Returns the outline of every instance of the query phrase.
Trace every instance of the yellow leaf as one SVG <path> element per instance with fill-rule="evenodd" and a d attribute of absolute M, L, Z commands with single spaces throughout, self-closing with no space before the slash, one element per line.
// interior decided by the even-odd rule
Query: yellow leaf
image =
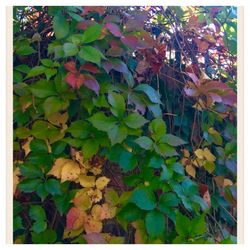
<path fill-rule="evenodd" d="M 63 235 L 63 239 L 73 238 L 79 235 L 83 232 L 83 227 L 76 230 L 73 230 L 65 229 Z"/>
<path fill-rule="evenodd" d="M 51 169 L 47 174 L 47 175 L 51 175 L 59 179 L 61 178 L 62 167 L 68 162 L 71 160 L 64 158 L 57 158 L 54 164 Z"/>
<path fill-rule="evenodd" d="M 232 186 L 233 184 L 233 182 L 229 179 L 224 179 L 223 186 L 224 187 L 228 186 Z"/>
<path fill-rule="evenodd" d="M 197 157 L 202 160 L 203 158 L 204 160 L 204 153 L 202 149 L 198 149 L 194 152 Z"/>
<path fill-rule="evenodd" d="M 111 180 L 104 176 L 101 177 L 99 177 L 96 181 L 96 188 L 100 190 L 104 189 L 110 181 Z"/>
<path fill-rule="evenodd" d="M 102 198 L 102 192 L 98 189 L 92 190 L 94 189 L 91 189 L 87 192 L 92 202 L 96 203 L 99 202 Z"/>
<path fill-rule="evenodd" d="M 25 154 L 26 157 L 30 152 L 31 151 L 30 148 L 30 143 L 33 139 L 33 137 L 28 137 L 26 142 L 22 145 L 22 149 L 24 150 Z"/>
<path fill-rule="evenodd" d="M 212 161 L 212 162 L 216 160 L 216 157 L 212 154 L 208 148 L 205 148 L 204 151 L 204 156 L 208 161 Z"/>
<path fill-rule="evenodd" d="M 93 220 L 95 219 L 90 215 L 88 215 L 84 223 L 84 227 L 85 231 L 87 234 L 92 233 L 100 233 L 102 230 L 102 222 L 97 220 Z"/>
<path fill-rule="evenodd" d="M 17 187 L 17 185 L 18 185 L 20 180 L 19 179 L 20 174 L 21 176 L 20 169 L 18 167 L 16 168 L 15 169 L 13 173 L 13 193 L 14 195 Z"/>
<path fill-rule="evenodd" d="M 195 159 L 191 162 L 197 167 L 201 167 L 203 164 L 203 160 L 202 160 L 198 158 Z"/>
<path fill-rule="evenodd" d="M 80 176 L 79 174 L 79 181 L 81 185 L 81 186 L 86 187 L 94 187 L 95 185 L 95 176 L 89 176 L 81 174 Z"/>
<path fill-rule="evenodd" d="M 102 205 L 96 204 L 92 207 L 91 212 L 91 214 L 94 219 L 96 220 L 100 220 L 101 216 L 101 212 L 102 208 L 101 206 Z"/>
<path fill-rule="evenodd" d="M 73 199 L 73 204 L 74 202 L 75 207 L 82 209 L 84 211 L 90 208 L 91 208 L 92 204 L 92 203 L 91 199 L 89 195 L 89 191 L 93 189 L 88 188 L 84 188 L 78 191 Z"/>
<path fill-rule="evenodd" d="M 101 174 L 102 170 L 100 167 L 101 166 L 95 166 L 97 167 L 93 167 L 88 171 L 90 172 L 94 174 L 94 175 L 98 175 Z"/>
<path fill-rule="evenodd" d="M 196 172 L 195 168 L 191 165 L 187 165 L 185 169 L 188 174 L 194 178 L 196 177 Z"/>
<path fill-rule="evenodd" d="M 47 117 L 49 118 L 47 118 L 50 123 L 57 126 L 60 126 L 64 124 L 68 121 L 68 113 L 66 112 L 62 114 L 58 112 L 56 113 L 54 113 L 49 116 Z"/>
<path fill-rule="evenodd" d="M 78 178 L 80 174 L 80 168 L 78 163 L 72 160 L 70 160 L 63 165 L 61 173 L 61 182 L 70 181 L 76 181 Z"/>

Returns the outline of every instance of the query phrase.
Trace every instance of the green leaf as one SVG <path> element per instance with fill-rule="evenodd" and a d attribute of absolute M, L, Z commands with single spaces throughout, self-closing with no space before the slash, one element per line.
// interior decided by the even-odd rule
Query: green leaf
<path fill-rule="evenodd" d="M 193 237 L 204 234 L 205 232 L 206 234 L 207 229 L 205 219 L 205 214 L 201 214 L 203 215 L 197 216 L 191 221 L 190 229 L 191 228 L 190 232 L 190 236 L 194 236 Z"/>
<path fill-rule="evenodd" d="M 82 40 L 84 43 L 88 43 L 92 42 L 96 40 L 100 37 L 102 28 L 102 26 L 98 24 L 94 24 L 94 25 L 89 26 L 84 32 L 82 39 Z"/>
<path fill-rule="evenodd" d="M 53 21 L 53 29 L 55 33 L 55 35 L 57 39 L 61 39 L 65 37 L 69 34 L 69 24 L 66 19 L 63 15 L 61 11 L 58 11 L 55 15 Z"/>
<path fill-rule="evenodd" d="M 21 174 L 26 177 L 31 178 L 41 178 L 43 177 L 43 173 L 39 166 L 35 165 L 31 164 L 33 163 L 26 162 L 22 164 L 21 163 L 20 168 Z"/>
<path fill-rule="evenodd" d="M 82 151 L 84 159 L 84 160 L 88 160 L 89 159 L 97 153 L 99 149 L 99 143 L 96 141 L 92 139 L 88 139 L 90 140 L 85 140 L 82 145 Z"/>
<path fill-rule="evenodd" d="M 70 132 L 73 137 L 83 139 L 87 138 L 90 132 L 90 125 L 86 122 L 82 120 L 78 120 L 73 122 L 72 122 L 70 126 L 67 130 L 67 132 Z"/>
<path fill-rule="evenodd" d="M 203 164 L 203 166 L 210 174 L 214 172 L 215 168 L 215 166 L 214 162 L 205 160 Z"/>
<path fill-rule="evenodd" d="M 29 214 L 30 218 L 35 221 L 32 226 L 31 230 L 37 233 L 43 232 L 47 228 L 46 215 L 45 211 L 42 206 L 38 205 L 31 205 L 30 207 Z"/>
<path fill-rule="evenodd" d="M 120 143 L 124 141 L 125 138 L 126 140 L 127 134 L 127 128 L 125 126 L 121 125 L 115 125 L 115 126 L 108 130 L 108 134 L 109 138 L 111 141 L 111 145 L 115 145 L 116 143 Z"/>
<path fill-rule="evenodd" d="M 30 89 L 33 95 L 40 98 L 45 98 L 56 94 L 56 92 L 52 83 L 46 80 L 40 80 L 35 83 L 30 85 L 29 89 Z"/>
<path fill-rule="evenodd" d="M 48 180 L 45 183 L 45 188 L 49 194 L 50 193 L 52 195 L 60 195 L 61 193 L 61 189 L 60 182 L 57 180 L 52 178 Z"/>
<path fill-rule="evenodd" d="M 40 233 L 44 231 L 44 229 L 45 231 L 47 227 L 47 223 L 46 221 L 38 220 L 39 221 L 35 221 L 32 226 L 31 229 L 33 231 L 36 233 Z"/>
<path fill-rule="evenodd" d="M 61 132 L 55 127 L 49 123 L 45 121 L 41 120 L 38 120 L 34 122 L 32 126 L 32 135 L 37 138 L 40 139 L 47 139 L 55 135 L 59 133 Z"/>
<path fill-rule="evenodd" d="M 26 77 L 26 79 L 32 77 L 43 74 L 44 72 L 45 74 L 46 67 L 42 66 L 36 66 L 32 68 L 28 73 Z"/>
<path fill-rule="evenodd" d="M 15 53 L 22 56 L 26 56 L 31 54 L 36 53 L 36 49 L 35 51 L 34 48 L 27 43 L 25 43 L 19 46 L 15 49 Z"/>
<path fill-rule="evenodd" d="M 19 216 L 15 216 L 13 220 L 13 230 L 14 232 L 21 229 L 24 229 L 23 222 L 22 223 L 22 218 Z"/>
<path fill-rule="evenodd" d="M 127 151 L 123 151 L 120 155 L 119 164 L 124 172 L 130 171 L 132 170 L 136 167 L 137 163 L 137 159 L 135 155 Z"/>
<path fill-rule="evenodd" d="M 151 169 L 152 168 L 158 169 L 162 167 L 162 165 L 164 162 L 162 158 L 163 157 L 158 156 L 154 156 L 150 158 L 148 165 Z"/>
<path fill-rule="evenodd" d="M 31 205 L 30 207 L 29 214 L 30 218 L 36 221 L 39 220 L 46 220 L 46 216 L 45 211 L 42 206 L 38 205 Z"/>
<path fill-rule="evenodd" d="M 167 144 L 161 143 L 159 144 L 154 146 L 156 152 L 161 155 L 165 157 L 169 157 L 178 155 L 178 154 L 173 147 Z"/>
<path fill-rule="evenodd" d="M 34 139 L 30 142 L 30 149 L 31 151 L 46 152 L 46 153 L 48 152 L 48 148 L 46 142 L 44 140 Z"/>
<path fill-rule="evenodd" d="M 96 65 L 100 65 L 101 59 L 101 58 L 105 59 L 105 56 L 97 49 L 91 46 L 82 46 L 78 56 L 86 61 L 92 62 L 98 64 Z"/>
<path fill-rule="evenodd" d="M 160 212 L 156 210 L 154 210 L 150 212 L 146 215 L 145 221 L 147 233 L 153 238 L 159 237 L 159 236 L 163 235 L 163 234 L 165 230 L 165 219 L 164 215 Z"/>
<path fill-rule="evenodd" d="M 108 131 L 115 126 L 116 122 L 116 121 L 114 117 L 107 117 L 104 113 L 100 112 L 97 113 L 88 119 L 92 124 L 93 126 L 99 130 L 107 132 Z"/>
<path fill-rule="evenodd" d="M 76 45 L 72 43 L 64 43 L 63 45 L 64 57 L 74 56 L 78 53 L 78 49 Z"/>
<path fill-rule="evenodd" d="M 30 67 L 26 64 L 21 64 L 16 66 L 15 65 L 14 69 L 22 73 L 23 73 L 27 74 L 30 70 Z"/>
<path fill-rule="evenodd" d="M 142 92 L 144 92 L 150 100 L 150 101 L 154 103 L 161 104 L 160 97 L 159 93 L 157 91 L 147 84 L 141 84 L 137 86 L 134 90 Z"/>
<path fill-rule="evenodd" d="M 186 144 L 186 142 L 180 138 L 171 134 L 167 134 L 163 136 L 160 140 L 160 142 L 169 144 L 170 145 L 176 147 L 181 145 Z"/>
<path fill-rule="evenodd" d="M 74 195 L 73 191 L 72 193 L 68 193 L 64 194 L 64 193 L 61 195 L 60 196 L 58 195 L 53 196 L 52 198 L 60 214 L 61 215 L 65 214 L 67 212 L 71 205 L 71 201 Z"/>
<path fill-rule="evenodd" d="M 138 138 L 135 140 L 135 144 L 136 143 L 142 148 L 148 150 L 152 149 L 153 143 L 153 142 L 149 137 L 143 136 Z"/>
<path fill-rule="evenodd" d="M 122 207 L 117 216 L 118 216 L 118 218 L 127 222 L 131 222 L 136 221 L 136 220 L 141 218 L 143 214 L 143 213 L 137 206 L 132 203 L 129 203 Z"/>
<path fill-rule="evenodd" d="M 42 59 L 41 58 L 41 63 L 45 66 L 50 68 L 54 66 L 54 62 L 50 59 L 46 58 Z"/>
<path fill-rule="evenodd" d="M 41 179 L 27 179 L 23 180 L 20 184 L 19 182 L 18 188 L 21 189 L 19 190 L 26 193 L 30 193 L 36 191 L 36 189 L 41 182 Z"/>
<path fill-rule="evenodd" d="M 187 237 L 189 235 L 190 231 L 190 226 L 191 222 L 188 217 L 187 217 L 183 215 L 178 211 L 176 217 L 176 224 L 175 229 L 177 233 L 181 236 Z"/>
<path fill-rule="evenodd" d="M 129 114 L 124 120 L 125 124 L 129 127 L 135 129 L 141 128 L 144 124 L 148 122 L 149 121 L 144 118 L 144 117 L 137 113 L 131 113 L 133 114 Z"/>
<path fill-rule="evenodd" d="M 166 125 L 164 121 L 160 118 L 158 118 L 154 119 L 154 120 L 150 122 L 149 126 L 149 130 L 150 130 L 152 134 L 152 138 L 156 140 L 157 141 L 159 141 L 162 137 L 162 136 L 166 134 Z"/>
<path fill-rule="evenodd" d="M 45 183 L 40 183 L 37 188 L 36 192 L 39 197 L 40 197 L 43 202 L 48 195 L 48 193 L 46 189 L 45 188 Z"/>
<path fill-rule="evenodd" d="M 122 117 L 125 112 L 126 107 L 125 106 L 125 101 L 122 95 L 117 93 L 111 92 L 108 95 L 108 101 L 112 107 L 111 110 L 111 111 L 114 115 L 118 117 Z"/>
<path fill-rule="evenodd" d="M 49 80 L 51 80 L 49 79 L 57 73 L 57 69 L 51 68 L 46 68 L 44 72 L 46 76 L 46 79 Z"/>
<path fill-rule="evenodd" d="M 56 232 L 55 231 L 51 229 L 47 229 L 46 231 L 39 233 L 35 233 L 33 232 L 31 233 L 32 237 L 32 242 L 35 244 L 51 244 L 56 242 L 57 238 Z"/>
<path fill-rule="evenodd" d="M 30 136 L 31 135 L 31 131 L 27 128 L 23 127 L 20 127 L 16 129 L 15 132 L 17 137 L 21 139 L 24 139 Z"/>
<path fill-rule="evenodd" d="M 134 203 L 140 208 L 144 210 L 153 210 L 156 206 L 156 199 L 155 195 L 151 190 L 144 188 L 137 188 L 139 189 L 134 190 L 131 197 L 131 202 Z"/>
<path fill-rule="evenodd" d="M 68 101 L 65 101 L 60 98 L 56 96 L 50 96 L 52 97 L 48 97 L 44 102 L 43 106 L 46 116 L 48 116 L 59 111 L 66 109 L 68 107 L 69 103 Z"/>
<path fill-rule="evenodd" d="M 175 222 L 175 209 L 177 208 L 172 208 L 178 206 L 179 202 L 179 200 L 175 194 L 173 193 L 165 193 L 160 196 L 159 205 L 159 210 L 163 212 L 174 222 Z"/>

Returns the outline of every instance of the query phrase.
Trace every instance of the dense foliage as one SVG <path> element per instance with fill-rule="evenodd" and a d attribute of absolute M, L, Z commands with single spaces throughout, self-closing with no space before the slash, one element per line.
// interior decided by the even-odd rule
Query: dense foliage
<path fill-rule="evenodd" d="M 235 243 L 237 232 L 237 209 L 236 184 L 237 180 L 236 107 L 236 68 L 236 44 L 237 24 L 236 9 L 232 7 L 56 7 L 14 7 L 14 70 L 13 74 L 14 94 L 14 112 L 13 116 L 14 136 L 14 222 L 14 243 L 222 243 Z"/>

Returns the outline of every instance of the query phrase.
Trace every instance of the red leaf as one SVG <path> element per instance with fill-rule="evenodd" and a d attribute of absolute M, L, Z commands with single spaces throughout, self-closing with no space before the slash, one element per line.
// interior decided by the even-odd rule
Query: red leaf
<path fill-rule="evenodd" d="M 98 83 L 94 77 L 88 74 L 84 74 L 84 85 L 88 88 L 92 90 L 98 95 L 99 95 L 99 93 L 100 87 Z"/>
<path fill-rule="evenodd" d="M 90 72 L 94 74 L 99 73 L 100 73 L 100 71 L 98 67 L 91 63 L 86 63 L 82 65 L 81 64 L 80 70 L 85 70 Z"/>
<path fill-rule="evenodd" d="M 77 73 L 76 65 L 74 61 L 70 61 L 64 64 L 65 69 L 66 69 L 72 73 Z"/>
<path fill-rule="evenodd" d="M 66 219 L 66 229 L 70 230 L 73 229 L 77 229 L 81 226 L 82 226 L 84 221 L 85 213 L 79 209 L 75 207 L 72 207 L 67 214 Z"/>
<path fill-rule="evenodd" d="M 91 20 L 84 20 L 80 22 L 79 22 L 76 27 L 77 29 L 81 30 L 85 30 L 90 26 L 94 24 L 96 24 L 96 22 Z"/>
<path fill-rule="evenodd" d="M 100 16 L 104 14 L 105 10 L 105 7 L 103 6 L 84 6 L 84 8 L 82 14 L 82 15 L 86 15 L 90 12 L 97 12 Z"/>
<path fill-rule="evenodd" d="M 127 36 L 123 36 L 121 39 L 122 42 L 127 46 L 133 49 L 136 49 L 138 45 L 138 38 L 136 36 L 132 35 L 125 35 Z"/>
<path fill-rule="evenodd" d="M 113 35 L 117 37 L 121 37 L 122 35 L 121 31 L 120 30 L 119 26 L 113 23 L 107 23 L 105 26 Z"/>
<path fill-rule="evenodd" d="M 108 74 L 112 69 L 113 69 L 121 73 L 127 73 L 128 71 L 128 69 L 125 63 L 124 63 L 120 60 L 116 59 L 112 59 L 114 60 L 111 60 L 103 62 L 103 67 Z"/>
<path fill-rule="evenodd" d="M 105 244 L 107 243 L 102 235 L 103 234 L 97 233 L 88 233 L 90 234 L 83 235 L 83 236 L 89 245 L 90 244 Z"/>
<path fill-rule="evenodd" d="M 84 76 L 78 72 L 74 74 L 69 72 L 66 76 L 65 79 L 66 82 L 73 88 L 78 88 L 78 89 L 83 85 L 84 81 Z"/>

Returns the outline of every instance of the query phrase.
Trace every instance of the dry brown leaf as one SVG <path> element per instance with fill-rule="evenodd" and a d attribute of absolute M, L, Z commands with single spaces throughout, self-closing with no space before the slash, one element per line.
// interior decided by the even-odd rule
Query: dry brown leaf
<path fill-rule="evenodd" d="M 30 152 L 31 151 L 30 148 L 30 144 L 33 139 L 33 137 L 28 137 L 26 142 L 22 145 L 22 149 L 24 150 L 25 154 L 26 157 Z"/>
<path fill-rule="evenodd" d="M 232 186 L 233 184 L 233 182 L 229 179 L 224 179 L 223 186 L 224 187 L 228 186 Z"/>
<path fill-rule="evenodd" d="M 20 169 L 17 167 L 16 167 L 13 173 L 13 194 L 15 194 L 17 186 L 18 185 L 20 180 L 19 177 L 21 174 Z"/>
<path fill-rule="evenodd" d="M 107 203 L 103 203 L 105 204 L 102 204 L 101 209 L 101 214 L 100 218 L 101 220 L 106 219 L 111 219 L 115 217 L 116 213 L 116 207 L 111 206 Z"/>

